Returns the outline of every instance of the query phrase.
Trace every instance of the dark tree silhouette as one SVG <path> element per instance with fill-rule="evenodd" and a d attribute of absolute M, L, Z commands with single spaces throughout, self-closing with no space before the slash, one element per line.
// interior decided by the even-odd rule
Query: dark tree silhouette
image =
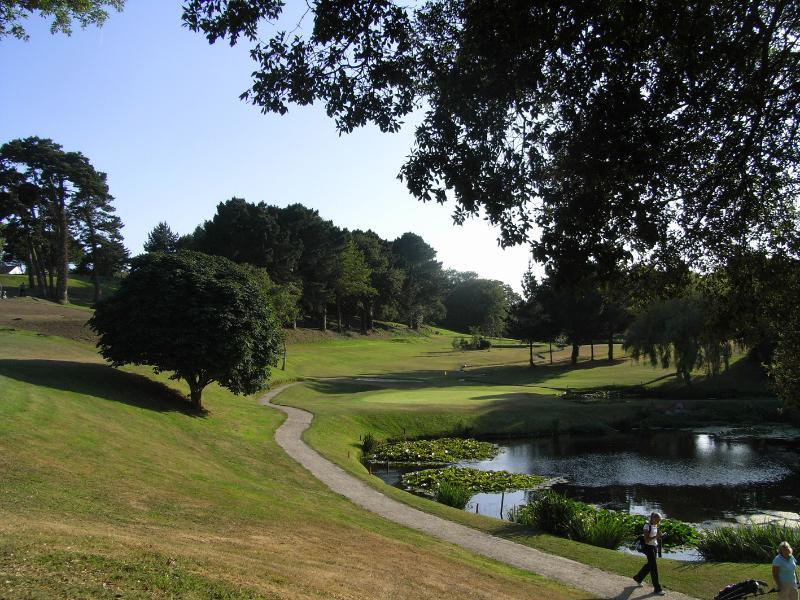
<path fill-rule="evenodd" d="M 173 232 L 166 222 L 159 222 L 148 234 L 147 240 L 143 245 L 145 252 L 153 252 L 172 253 L 177 251 L 178 247 L 179 236 Z"/>
<path fill-rule="evenodd" d="M 313 3 L 302 27 L 289 23 L 268 39 L 257 38 L 258 25 L 279 20 L 284 2 L 277 0 L 191 0 L 184 5 L 184 23 L 210 40 L 257 41 L 251 55 L 257 63 L 252 86 L 242 97 L 267 111 L 285 113 L 291 104 L 306 105 L 320 100 L 342 133 L 372 122 L 384 131 L 397 131 L 406 115 L 419 106 L 425 106 L 415 145 L 400 172 L 413 195 L 422 200 L 457 201 L 456 221 L 483 209 L 490 222 L 499 225 L 503 244 L 527 241 L 535 225 L 534 254 L 541 261 L 595 262 L 602 270 L 661 246 L 692 260 L 726 257 L 732 246 L 798 252 L 796 204 L 800 155 L 797 115 L 800 111 L 800 57 L 795 44 L 800 35 L 800 4 L 783 0 L 698 2 L 593 0 L 554 3 L 442 0 L 422 3 L 364 0 Z"/>

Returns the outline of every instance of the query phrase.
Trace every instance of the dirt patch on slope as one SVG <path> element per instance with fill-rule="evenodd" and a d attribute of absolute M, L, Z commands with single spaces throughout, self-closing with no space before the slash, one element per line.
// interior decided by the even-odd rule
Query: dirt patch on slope
<path fill-rule="evenodd" d="M 95 342 L 97 338 L 90 328 L 86 324 L 92 313 L 91 311 L 70 306 L 65 306 L 46 300 L 31 297 L 0 300 L 0 327 L 4 328 L 28 330 L 47 335 L 52 335 L 80 341 Z"/>

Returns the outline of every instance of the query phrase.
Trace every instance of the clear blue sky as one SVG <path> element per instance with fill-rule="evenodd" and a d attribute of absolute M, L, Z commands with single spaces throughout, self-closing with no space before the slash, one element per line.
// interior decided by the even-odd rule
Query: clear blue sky
<path fill-rule="evenodd" d="M 254 66 L 247 53 L 248 46 L 209 45 L 203 37 L 180 26 L 180 0 L 129 0 L 123 13 L 113 13 L 102 28 L 76 29 L 71 37 L 49 34 L 48 23 L 35 16 L 26 22 L 30 41 L 0 40 L 0 142 L 34 135 L 53 139 L 67 150 L 82 151 L 97 169 L 106 172 L 118 213 L 125 224 L 124 241 L 133 254 L 140 253 L 148 232 L 161 220 L 182 235 L 213 215 L 217 204 L 234 196 L 281 206 L 298 202 L 318 210 L 323 217 L 350 229 L 371 229 L 389 241 L 410 230 L 422 236 L 436 251 L 445 268 L 477 271 L 481 276 L 505 281 L 518 290 L 530 254 L 526 246 L 501 251 L 496 241 L 498 231 L 479 218 L 459 227 L 452 224 L 452 207 L 415 201 L 396 176 L 413 143 L 411 126 L 396 134 L 383 134 L 371 127 L 340 137 L 321 106 L 291 109 L 288 115 L 261 114 L 260 110 L 237 99 L 248 87 Z"/>

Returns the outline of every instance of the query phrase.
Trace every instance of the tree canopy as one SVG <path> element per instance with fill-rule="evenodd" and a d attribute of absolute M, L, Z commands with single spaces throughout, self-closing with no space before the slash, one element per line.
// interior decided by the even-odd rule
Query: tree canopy
<path fill-rule="evenodd" d="M 390 1 L 314 2 L 302 23 L 281 24 L 281 0 L 190 0 L 184 7 L 184 21 L 191 29 L 204 33 L 209 41 L 258 41 L 250 52 L 257 63 L 251 88 L 241 96 L 266 111 L 285 113 L 290 105 L 323 102 L 341 132 L 370 123 L 393 132 L 414 109 L 424 111 L 412 152 L 400 171 L 410 190 L 418 199 L 444 202 L 451 196 L 457 202 L 456 221 L 481 210 L 500 228 L 503 244 L 532 240 L 537 259 L 611 265 L 668 246 L 690 260 L 725 256 L 730 245 L 798 252 L 796 199 L 800 158 L 797 117 L 800 100 L 799 4 L 778 0 L 755 3 L 742 0 L 676 2 L 657 0 L 627 3 L 605 0 L 550 3 L 444 0 L 408 4 Z M 259 40 L 259 25 L 277 21 L 273 36 Z"/>
<path fill-rule="evenodd" d="M 72 25 L 75 20 L 82 28 L 92 24 L 101 26 L 108 17 L 108 9 L 121 11 L 124 5 L 124 0 L 3 0 L 0 4 L 0 38 L 10 35 L 20 39 L 28 39 L 28 35 L 24 28 L 22 21 L 32 15 L 37 13 L 44 18 L 53 18 L 49 29 L 53 34 L 60 32 L 68 35 L 72 34 Z"/>
<path fill-rule="evenodd" d="M 270 304 L 267 279 L 224 258 L 187 251 L 172 254 L 144 254 L 133 259 L 130 274 L 122 280 L 118 291 L 111 297 L 99 303 L 89 323 L 99 336 L 98 346 L 102 355 L 115 366 L 126 364 L 151 365 L 156 372 L 173 372 L 172 379 L 184 379 L 189 384 L 191 404 L 200 409 L 202 390 L 213 381 L 237 394 L 256 392 L 265 386 L 269 377 L 269 366 L 276 364 L 283 334 Z"/>
<path fill-rule="evenodd" d="M 473 273 L 463 273 L 448 271 L 449 289 L 444 298 L 446 314 L 443 324 L 450 329 L 461 332 L 476 332 L 486 336 L 500 337 L 505 331 L 510 308 L 519 299 L 508 286 L 500 281 L 479 278 Z"/>

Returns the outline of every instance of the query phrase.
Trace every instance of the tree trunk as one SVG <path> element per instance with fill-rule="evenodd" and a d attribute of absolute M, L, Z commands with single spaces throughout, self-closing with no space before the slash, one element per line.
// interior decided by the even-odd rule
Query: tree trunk
<path fill-rule="evenodd" d="M 572 365 L 576 365 L 578 361 L 579 351 L 579 345 L 577 342 L 573 342 L 572 344 L 571 363 Z"/>
<path fill-rule="evenodd" d="M 26 273 L 28 276 L 28 287 L 32 293 L 35 288 L 33 268 L 33 261 L 32 256 L 28 255 L 30 256 L 26 262 Z"/>
<path fill-rule="evenodd" d="M 282 366 L 281 370 L 285 371 L 286 365 L 287 351 L 287 347 L 285 339 L 283 341 L 283 355 Z"/>
<path fill-rule="evenodd" d="M 374 327 L 373 316 L 373 306 L 371 300 L 367 307 L 367 329 L 371 331 Z"/>
<path fill-rule="evenodd" d="M 38 253 L 32 243 L 30 249 L 34 266 L 39 297 L 43 298 L 47 298 L 46 277 L 45 269 L 42 260 L 41 253 Z"/>
<path fill-rule="evenodd" d="M 590 340 L 590 361 L 594 362 L 594 345 L 593 340 Z"/>
<path fill-rule="evenodd" d="M 64 181 L 62 178 L 59 185 L 58 212 L 58 227 L 57 274 L 57 280 L 56 301 L 61 304 L 68 304 L 68 293 L 67 284 L 68 270 L 69 248 L 69 238 L 68 223 L 66 201 L 66 191 L 64 187 Z"/>
<path fill-rule="evenodd" d="M 550 363 L 552 366 L 553 362 L 553 356 L 552 345 L 552 341 L 549 341 L 549 353 Z"/>
<path fill-rule="evenodd" d="M 608 358 L 609 362 L 613 361 L 614 359 L 613 336 L 613 328 L 609 331 L 608 344 Z"/>
<path fill-rule="evenodd" d="M 96 235 L 91 217 L 87 219 L 87 223 L 89 231 L 89 236 L 92 253 L 92 280 L 94 288 L 94 298 L 93 302 L 96 304 L 100 299 L 101 295 L 101 290 L 97 270 L 98 247 Z"/>
<path fill-rule="evenodd" d="M 187 377 L 186 379 L 190 389 L 190 404 L 192 408 L 198 411 L 202 410 L 202 404 L 201 399 L 203 387 L 195 377 Z"/>
<path fill-rule="evenodd" d="M 534 363 L 533 350 L 533 340 L 529 340 L 529 356 L 530 366 L 532 369 L 535 365 Z"/>
<path fill-rule="evenodd" d="M 322 331 L 327 331 L 327 304 L 324 304 L 322 308 Z"/>
<path fill-rule="evenodd" d="M 343 326 L 341 306 L 340 298 L 337 296 L 336 300 L 336 304 L 338 324 L 338 331 L 341 335 L 343 332 Z"/>
<path fill-rule="evenodd" d="M 367 308 L 363 306 L 360 310 L 361 330 L 362 335 L 366 335 L 368 331 L 368 327 Z"/>

